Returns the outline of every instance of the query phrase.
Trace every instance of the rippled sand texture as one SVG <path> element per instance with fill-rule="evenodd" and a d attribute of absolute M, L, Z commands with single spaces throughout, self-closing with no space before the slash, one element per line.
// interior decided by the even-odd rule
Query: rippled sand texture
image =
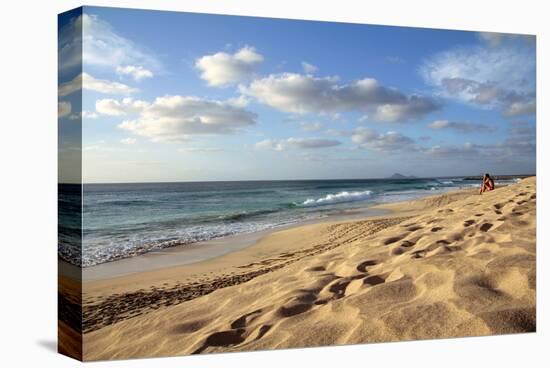
<path fill-rule="evenodd" d="M 84 294 L 85 331 L 84 342 L 84 359 L 90 360 L 300 347 L 530 332 L 536 329 L 535 289 L 536 281 L 535 263 L 536 189 L 535 178 L 528 178 L 517 184 L 479 195 L 472 190 L 451 193 L 407 203 L 387 206 L 394 210 L 396 215 L 359 221 L 310 225 L 274 233 L 245 251 L 266 255 L 262 260 L 242 264 L 235 255 L 227 267 L 193 276 L 186 267 L 185 276 L 178 277 L 178 269 L 136 275 L 124 280 L 129 284 L 126 292 L 120 279 L 115 290 Z"/>

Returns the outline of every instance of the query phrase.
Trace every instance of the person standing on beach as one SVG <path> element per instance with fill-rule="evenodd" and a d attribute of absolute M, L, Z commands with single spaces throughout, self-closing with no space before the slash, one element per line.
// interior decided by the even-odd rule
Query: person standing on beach
<path fill-rule="evenodd" d="M 484 192 L 490 191 L 494 190 L 494 181 L 489 174 L 490 173 L 486 173 L 483 178 L 480 190 L 480 194 L 482 194 Z"/>

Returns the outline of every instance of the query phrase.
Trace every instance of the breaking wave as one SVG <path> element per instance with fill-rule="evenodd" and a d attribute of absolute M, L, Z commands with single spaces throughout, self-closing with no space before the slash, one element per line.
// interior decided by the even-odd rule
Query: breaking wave
<path fill-rule="evenodd" d="M 347 202 L 362 201 L 370 198 L 372 193 L 372 192 L 368 190 L 366 191 L 351 191 L 353 192 L 343 191 L 336 194 L 329 194 L 324 197 L 316 199 L 308 199 L 301 204 L 303 206 L 318 206 L 330 204 Z"/>

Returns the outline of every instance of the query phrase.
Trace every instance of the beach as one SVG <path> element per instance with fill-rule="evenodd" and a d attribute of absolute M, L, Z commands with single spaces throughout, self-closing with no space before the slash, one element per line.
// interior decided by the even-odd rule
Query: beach
<path fill-rule="evenodd" d="M 182 247 L 104 264 L 104 277 L 87 277 L 94 267 L 83 269 L 83 360 L 119 359 L 204 353 L 303 347 L 532 332 L 536 330 L 536 179 L 532 177 L 481 195 L 475 188 L 455 190 L 411 201 L 383 204 L 375 207 L 381 214 L 366 217 L 340 220 L 325 219 L 266 232 L 229 252 L 192 263 L 156 262 L 154 267 L 142 267 L 149 263 L 146 258 L 184 259 L 189 247 Z M 125 275 L 109 275 L 108 268 L 127 261 Z"/>

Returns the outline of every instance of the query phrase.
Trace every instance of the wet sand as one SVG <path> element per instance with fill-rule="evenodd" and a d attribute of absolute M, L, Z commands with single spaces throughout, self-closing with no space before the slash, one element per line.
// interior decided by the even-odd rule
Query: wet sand
<path fill-rule="evenodd" d="M 314 224 L 357 219 L 378 216 L 391 213 L 393 211 L 382 208 L 370 207 L 370 208 L 342 211 L 342 213 L 325 217 L 282 226 L 272 229 L 250 233 L 234 235 L 191 244 L 182 245 L 151 252 L 141 255 L 116 261 L 85 268 L 82 271 L 82 278 L 84 282 L 88 282 L 114 278 L 149 271 L 203 262 L 220 257 L 227 254 L 247 248 L 272 233 L 293 228 Z"/>

